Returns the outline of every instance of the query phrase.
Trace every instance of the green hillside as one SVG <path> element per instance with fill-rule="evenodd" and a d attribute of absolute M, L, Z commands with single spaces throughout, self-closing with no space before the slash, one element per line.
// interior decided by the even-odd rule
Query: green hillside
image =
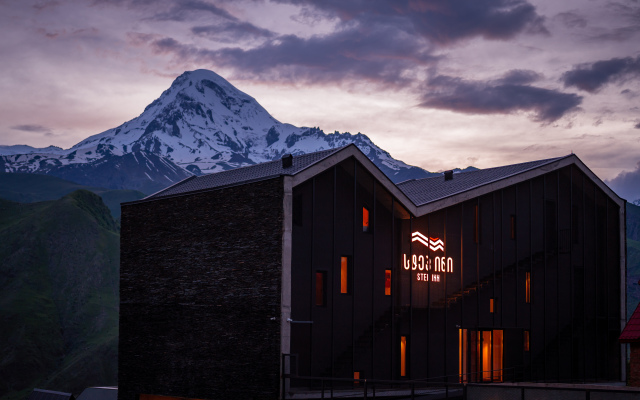
<path fill-rule="evenodd" d="M 119 232 L 109 210 L 98 196 L 88 191 L 80 190 L 71 193 L 58 200 L 28 204 L 17 203 L 0 199 L 0 314 L 2 320 L 0 330 L 0 398 L 5 399 L 23 399 L 28 390 L 34 387 L 78 393 L 87 386 L 117 385 L 117 359 L 119 286 Z"/>
<path fill-rule="evenodd" d="M 137 200 L 143 198 L 145 194 L 136 190 L 116 190 L 85 186 L 72 182 L 48 175 L 21 173 L 0 173 L 0 198 L 22 203 L 29 203 L 59 199 L 61 197 L 74 191 L 83 189 L 90 191 L 99 195 L 110 210 L 114 218 L 118 219 L 120 216 L 120 203 L 124 202 Z"/>

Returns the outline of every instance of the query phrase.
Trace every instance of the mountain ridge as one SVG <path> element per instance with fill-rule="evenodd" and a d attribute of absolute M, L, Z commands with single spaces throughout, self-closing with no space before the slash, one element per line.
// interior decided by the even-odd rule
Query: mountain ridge
<path fill-rule="evenodd" d="M 148 193 L 153 192 L 194 174 L 211 173 L 277 159 L 288 153 L 296 155 L 355 144 L 394 182 L 435 175 L 418 167 L 411 166 L 393 158 L 390 154 L 376 145 L 365 134 L 344 132 L 326 133 L 318 127 L 299 127 L 279 121 L 272 116 L 252 97 L 236 88 L 222 77 L 209 70 L 186 71 L 175 79 L 170 87 L 144 109 L 140 115 L 116 127 L 89 137 L 66 150 L 51 146 L 41 149 L 24 146 L 0 146 L 0 172 L 33 172 L 49 174 L 83 184 L 91 184 L 90 179 L 97 179 L 100 186 L 115 189 L 136 189 Z M 129 177 L 121 170 L 126 166 Z"/>

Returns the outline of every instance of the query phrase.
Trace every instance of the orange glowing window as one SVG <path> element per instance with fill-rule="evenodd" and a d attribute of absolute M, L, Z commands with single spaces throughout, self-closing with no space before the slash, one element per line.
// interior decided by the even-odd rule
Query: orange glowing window
<path fill-rule="evenodd" d="M 530 332 L 527 330 L 525 330 L 524 333 L 524 339 L 523 337 L 524 345 L 524 351 L 530 351 Z"/>
<path fill-rule="evenodd" d="M 316 306 L 325 306 L 326 296 L 325 297 L 326 287 L 326 272 L 322 271 L 318 271 L 316 274 L 316 294 L 315 298 Z"/>
<path fill-rule="evenodd" d="M 400 351 L 400 376 L 405 378 L 406 374 L 406 363 L 407 357 L 406 359 L 407 341 L 406 336 L 401 336 Z"/>
<path fill-rule="evenodd" d="M 391 270 L 385 270 L 385 295 L 389 296 L 391 293 Z"/>
<path fill-rule="evenodd" d="M 531 272 L 525 272 L 525 302 L 530 304 L 531 300 Z"/>
<path fill-rule="evenodd" d="M 494 298 L 490 298 L 489 306 L 490 310 L 490 313 L 494 313 Z"/>
<path fill-rule="evenodd" d="M 369 232 L 370 230 L 369 210 L 365 207 L 363 207 L 362 212 L 362 216 L 363 232 Z"/>
<path fill-rule="evenodd" d="M 348 257 L 341 257 L 340 282 L 340 293 L 344 294 L 348 294 L 348 284 L 349 266 Z"/>
<path fill-rule="evenodd" d="M 360 379 L 360 372 L 358 371 L 354 371 L 353 376 L 354 380 L 356 380 Z"/>

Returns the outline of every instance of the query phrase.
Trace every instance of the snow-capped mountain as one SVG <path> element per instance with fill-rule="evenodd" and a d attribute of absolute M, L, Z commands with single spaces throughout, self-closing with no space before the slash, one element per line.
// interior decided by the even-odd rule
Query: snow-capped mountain
<path fill-rule="evenodd" d="M 0 146 L 0 169 L 9 172 L 31 172 L 52 174 L 81 183 L 97 174 L 90 184 L 109 183 L 108 187 L 141 189 L 145 177 L 154 183 L 149 185 L 158 189 L 192 174 L 209 173 L 276 159 L 287 153 L 300 154 L 338 147 L 354 143 L 394 182 L 431 175 L 426 171 L 395 160 L 363 134 L 337 133 L 326 134 L 319 128 L 298 127 L 277 121 L 253 98 L 237 89 L 219 75 L 207 70 L 183 72 L 161 96 L 145 108 L 141 115 L 119 126 L 88 138 L 66 150 L 51 146 L 42 150 L 24 146 Z M 134 187 L 126 175 L 136 173 L 139 179 Z M 111 169 L 110 179 L 105 179 L 102 175 Z"/>

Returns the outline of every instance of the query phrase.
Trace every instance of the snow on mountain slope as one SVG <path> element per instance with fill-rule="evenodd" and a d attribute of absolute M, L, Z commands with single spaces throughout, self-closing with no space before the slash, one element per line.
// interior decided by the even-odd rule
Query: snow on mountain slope
<path fill-rule="evenodd" d="M 318 128 L 297 127 L 277 121 L 252 97 L 240 91 L 220 76 L 208 70 L 198 70 L 182 73 L 160 97 L 147 106 L 141 115 L 117 127 L 85 139 L 68 150 L 55 149 L 35 149 L 19 154 L 20 149 L 0 149 L 0 155 L 5 155 L 0 163 L 6 172 L 44 172 L 56 168 L 78 164 L 91 164 L 103 159 L 112 159 L 136 152 L 155 155 L 196 174 L 215 172 L 276 159 L 287 153 L 300 154 L 338 147 L 354 143 L 384 172 L 394 181 L 424 177 L 431 173 L 394 159 L 385 151 L 376 146 L 367 136 L 361 134 L 339 133 L 326 134 Z"/>

